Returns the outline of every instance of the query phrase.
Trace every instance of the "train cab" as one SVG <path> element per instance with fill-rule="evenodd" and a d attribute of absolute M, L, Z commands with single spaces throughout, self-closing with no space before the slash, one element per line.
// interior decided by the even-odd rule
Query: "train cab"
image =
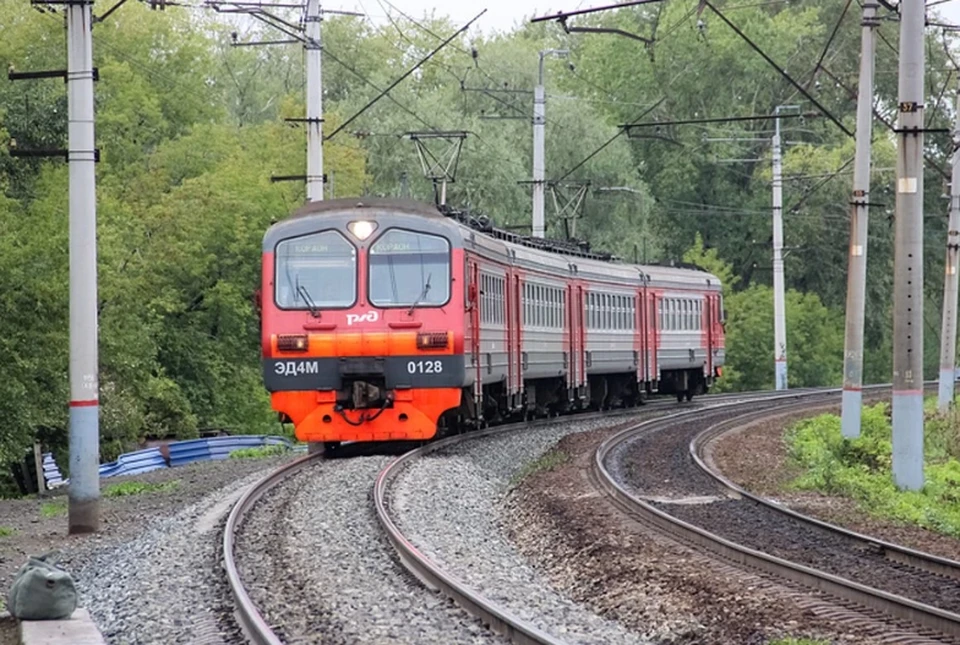
<path fill-rule="evenodd" d="M 308 203 L 289 218 L 270 226 L 263 239 L 261 336 L 264 384 L 271 393 L 272 407 L 295 424 L 297 439 L 307 442 L 422 440 L 434 437 L 441 414 L 460 405 L 464 376 L 463 331 L 464 315 L 464 251 L 459 227 L 428 205 L 373 199 L 348 199 Z"/>

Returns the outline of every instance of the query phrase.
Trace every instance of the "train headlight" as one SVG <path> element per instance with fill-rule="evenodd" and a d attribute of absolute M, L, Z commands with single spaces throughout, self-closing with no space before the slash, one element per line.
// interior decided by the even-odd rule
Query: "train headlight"
<path fill-rule="evenodd" d="M 347 226 L 348 230 L 360 241 L 364 241 L 376 230 L 377 226 L 376 222 L 361 220 L 359 221 L 350 222 Z"/>

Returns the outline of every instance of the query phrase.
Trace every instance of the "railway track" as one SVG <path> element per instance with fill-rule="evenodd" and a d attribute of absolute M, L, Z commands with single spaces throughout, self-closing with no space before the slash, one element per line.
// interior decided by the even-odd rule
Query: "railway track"
<path fill-rule="evenodd" d="M 405 469 L 419 460 L 468 440 L 485 438 L 531 427 L 530 423 L 507 425 L 453 437 L 428 444 L 405 454 L 385 467 L 373 483 L 373 501 L 379 523 L 403 566 L 431 590 L 438 590 L 499 633 L 507 635 L 512 642 L 555 644 L 565 642 L 479 593 L 422 552 L 404 532 L 395 518 L 389 500 L 390 486 Z M 227 580 L 235 600 L 237 619 L 250 641 L 257 644 L 278 644 L 283 642 L 265 619 L 245 588 L 236 563 L 236 536 L 245 516 L 268 491 L 321 459 L 323 455 L 309 455 L 286 465 L 249 489 L 232 509 L 223 532 L 223 554 Z M 744 395 L 716 395 L 702 398 L 695 408 L 664 418 L 633 425 L 607 442 L 606 455 L 612 446 L 621 444 L 638 431 L 644 432 L 668 423 L 675 423 L 678 418 L 693 420 L 700 414 L 723 411 L 734 416 L 737 405 L 753 401 L 781 405 L 794 401 L 809 405 L 808 401 L 831 395 L 821 390 L 803 390 L 787 394 L 767 392 Z M 569 419 L 576 421 L 636 413 L 639 409 L 577 415 Z M 677 403 L 665 400 L 653 402 L 643 409 L 652 411 L 676 409 Z M 601 478 L 603 462 L 598 451 L 596 477 Z M 651 507 L 653 515 L 662 523 L 666 514 Z M 618 494 L 625 500 L 629 500 L 632 494 L 622 489 Z M 609 479 L 611 491 L 617 490 L 617 484 Z M 634 503 L 629 501 L 620 501 L 623 508 Z M 551 422 L 547 420 L 532 425 Z"/>
<path fill-rule="evenodd" d="M 769 409 L 748 412 L 735 405 L 711 408 L 704 419 L 685 412 L 628 428 L 608 438 L 596 451 L 591 476 L 597 487 L 628 515 L 686 544 L 711 552 L 722 560 L 827 594 L 849 609 L 890 617 L 904 629 L 890 635 L 891 643 L 960 642 L 960 563 L 884 542 L 809 518 L 747 493 L 707 467 L 703 454 L 706 446 L 720 434 L 759 419 L 796 412 L 813 405 L 836 404 L 834 393 L 807 395 L 799 404 L 781 400 L 773 414 Z M 648 461 L 667 461 L 672 469 L 670 479 L 678 484 L 665 485 L 652 474 L 638 475 L 639 463 L 630 471 L 623 460 L 642 453 Z"/>

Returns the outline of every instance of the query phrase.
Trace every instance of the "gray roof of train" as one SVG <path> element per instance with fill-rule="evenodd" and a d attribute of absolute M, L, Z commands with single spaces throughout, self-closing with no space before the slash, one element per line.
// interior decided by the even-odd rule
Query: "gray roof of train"
<path fill-rule="evenodd" d="M 306 203 L 288 217 L 270 227 L 264 238 L 263 247 L 265 251 L 273 250 L 279 240 L 309 233 L 316 225 L 305 218 L 325 214 L 338 224 L 355 217 L 358 208 L 367 209 L 373 214 L 405 214 L 428 218 L 431 231 L 460 231 L 462 245 L 496 255 L 501 260 L 533 268 L 546 266 L 567 271 L 567 275 L 572 275 L 575 266 L 577 276 L 603 281 L 612 277 L 642 285 L 641 273 L 649 277 L 652 284 L 682 288 L 692 286 L 719 285 L 719 279 L 708 272 L 685 268 L 631 264 L 620 261 L 604 261 L 565 254 L 560 251 L 547 251 L 533 248 L 493 237 L 445 216 L 432 205 L 419 201 L 379 198 L 344 198 Z"/>

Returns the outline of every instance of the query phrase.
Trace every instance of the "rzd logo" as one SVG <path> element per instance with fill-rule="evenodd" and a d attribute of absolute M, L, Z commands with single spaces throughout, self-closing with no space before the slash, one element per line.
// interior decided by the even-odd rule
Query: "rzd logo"
<path fill-rule="evenodd" d="M 355 324 L 353 323 L 373 322 L 377 322 L 379 318 L 379 313 L 372 310 L 364 314 L 347 314 L 347 322 L 348 326 Z"/>

